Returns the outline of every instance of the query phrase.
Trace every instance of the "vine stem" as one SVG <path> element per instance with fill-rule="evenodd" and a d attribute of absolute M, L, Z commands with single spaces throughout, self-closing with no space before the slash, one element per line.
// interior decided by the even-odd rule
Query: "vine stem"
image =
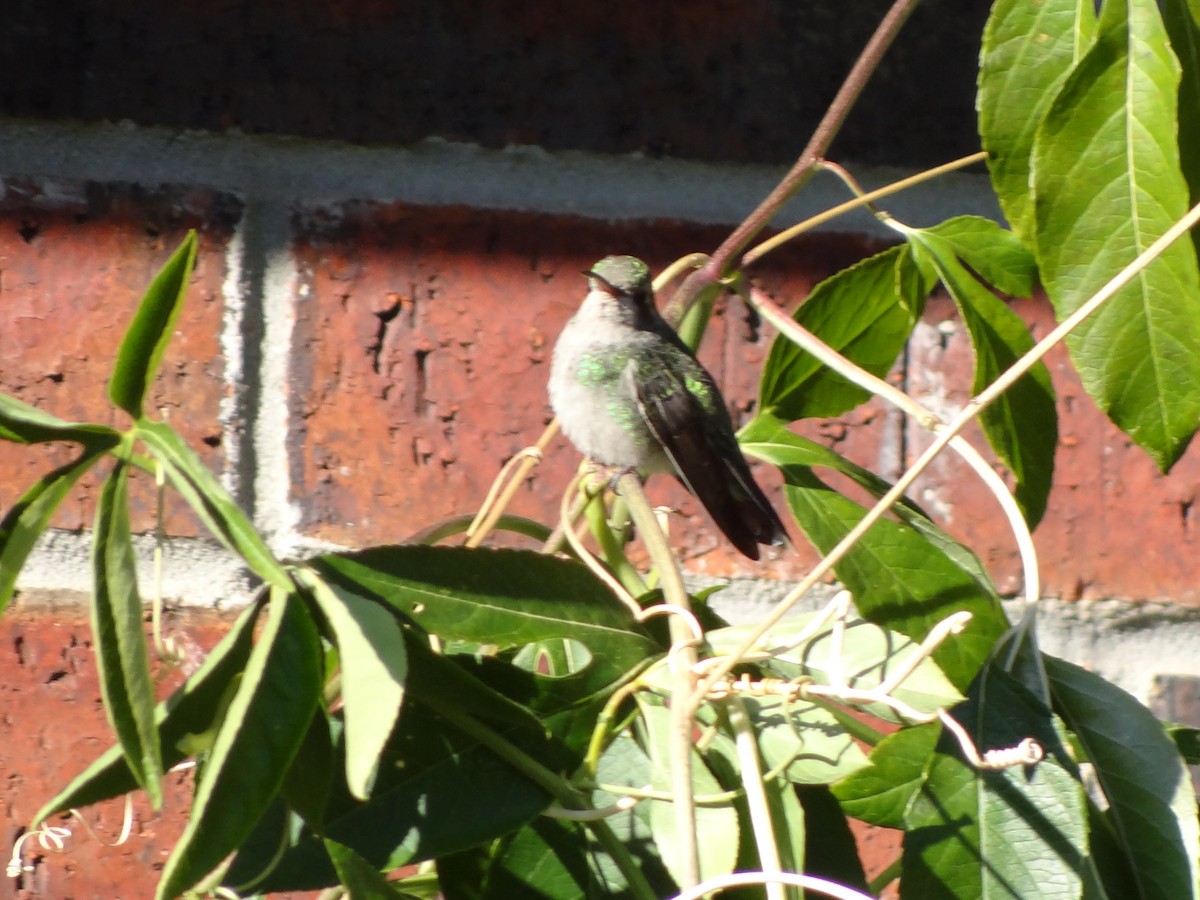
<path fill-rule="evenodd" d="M 1134 278 L 1170 246 L 1200 221 L 1200 204 L 1198 204 L 1118 273 L 1075 311 L 975 397 L 953 418 L 894 485 L 809 573 L 743 641 L 736 650 L 704 676 L 693 694 L 692 703 L 698 705 L 711 687 L 734 667 L 741 656 L 752 649 L 762 636 L 778 623 L 799 598 L 816 584 L 904 494 L 914 481 L 969 423 L 1041 360 L 1048 352 Z"/>
<path fill-rule="evenodd" d="M 671 615 L 669 623 L 673 657 L 680 663 L 672 667 L 672 702 L 670 706 L 670 736 L 671 778 L 676 826 L 679 842 L 677 860 L 681 887 L 687 888 L 700 882 L 699 854 L 692 783 L 692 754 L 693 706 L 690 700 L 692 689 L 692 671 L 697 662 L 696 637 L 684 615 Z M 626 503 L 646 549 L 659 573 L 664 603 L 690 616 L 690 599 L 684 586 L 679 566 L 645 494 L 638 476 L 633 472 L 622 475 L 618 482 L 618 488 Z"/>
<path fill-rule="evenodd" d="M 742 267 L 748 267 L 774 249 L 819 226 L 857 208 L 868 207 L 875 201 L 901 192 L 915 186 L 977 163 L 985 161 L 987 157 L 986 151 L 980 151 L 915 174 L 868 192 L 862 192 L 853 198 L 819 213 L 767 239 L 746 253 L 742 258 Z M 833 169 L 827 162 L 824 166 Z"/>

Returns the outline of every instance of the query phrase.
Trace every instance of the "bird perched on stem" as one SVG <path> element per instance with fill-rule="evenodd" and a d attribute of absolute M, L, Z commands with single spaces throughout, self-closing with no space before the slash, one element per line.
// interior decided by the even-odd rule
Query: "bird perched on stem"
<path fill-rule="evenodd" d="M 783 524 L 752 476 L 735 437 L 729 413 L 711 375 L 656 310 L 649 268 L 639 258 L 609 255 L 587 271 L 589 293 L 556 342 L 549 384 L 549 399 L 565 435 L 583 455 L 600 464 L 649 473 L 671 471 L 702 504 L 717 525 L 738 550 L 751 559 L 759 559 L 759 544 L 783 544 L 787 538 Z"/>

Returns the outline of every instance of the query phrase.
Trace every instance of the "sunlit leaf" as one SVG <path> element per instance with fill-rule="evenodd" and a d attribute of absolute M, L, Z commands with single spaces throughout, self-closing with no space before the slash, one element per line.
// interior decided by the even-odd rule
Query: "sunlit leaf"
<path fill-rule="evenodd" d="M 1060 319 L 1066 318 L 1187 212 L 1189 200 L 1176 141 L 1178 64 L 1171 52 L 1155 0 L 1108 0 L 1102 8 L 1096 39 L 1068 77 L 1046 115 L 1036 139 L 1033 164 L 1037 237 L 1035 248 L 1044 285 Z M 1200 285 L 1195 248 L 1190 241 L 1177 241 L 1068 337 L 1067 344 L 1084 387 L 1108 416 L 1166 470 L 1179 458 L 1200 421 L 1200 392 L 1179 387 L 1200 383 Z"/>
<path fill-rule="evenodd" d="M 86 449 L 77 459 L 46 474 L 27 489 L 0 521 L 0 614 L 6 608 L 14 593 L 17 579 L 28 557 L 61 502 L 80 477 L 92 468 L 105 451 L 100 449 Z"/>
<path fill-rule="evenodd" d="M 126 762 L 139 785 L 145 788 L 155 809 L 162 803 L 162 757 L 154 719 L 155 699 L 144 630 L 127 502 L 128 466 L 120 460 L 104 483 L 98 503 L 94 531 L 92 565 L 94 584 L 91 620 L 106 714 L 123 750 Z"/>
<path fill-rule="evenodd" d="M 145 396 L 158 370 L 164 352 L 181 309 L 189 278 L 195 263 L 198 245 L 195 231 L 191 231 L 149 286 L 122 341 L 109 385 L 109 397 L 115 405 L 123 409 L 136 419 L 141 417 Z"/>
<path fill-rule="evenodd" d="M 257 602 L 244 611 L 230 630 L 183 685 L 155 708 L 154 715 L 164 768 L 169 769 L 196 753 L 210 748 L 223 712 L 232 695 L 232 690 L 248 659 L 259 606 Z M 34 822 L 40 822 L 52 815 L 70 808 L 86 806 L 137 789 L 138 783 L 120 748 L 117 744 L 101 755 L 38 812 Z"/>
<path fill-rule="evenodd" d="M 330 627 L 339 655 L 346 730 L 346 775 L 351 792 L 361 800 L 367 797 L 375 777 L 380 755 L 400 712 L 407 672 L 407 656 L 402 631 L 394 615 L 384 607 L 351 593 L 337 594 L 311 571 L 301 570 L 296 574 L 299 581 L 315 600 Z"/>
<path fill-rule="evenodd" d="M 289 766 L 303 740 L 320 695 L 322 678 L 318 634 L 300 596 L 276 590 L 272 594 L 266 621 L 221 724 L 200 777 L 190 816 L 183 834 L 167 860 L 156 896 L 161 900 L 173 898 L 208 874 L 243 842 L 278 793 Z"/>
<path fill-rule="evenodd" d="M 879 377 L 889 372 L 911 332 L 916 316 L 897 293 L 897 259 L 903 248 L 893 248 L 842 271 L 819 284 L 792 316 L 798 323 L 853 362 Z M 862 403 L 869 396 L 866 390 L 850 383 L 781 334 L 775 339 L 763 371 L 759 401 L 762 411 L 784 420 L 837 415 Z"/>
<path fill-rule="evenodd" d="M 1063 81 L 1090 42 L 1096 24 L 1093 4 L 1070 0 L 1045 0 L 1036 4 L 1022 0 L 997 0 L 993 5 L 983 36 L 977 99 L 979 128 L 995 191 L 1005 215 L 1016 233 L 1032 244 L 1034 230 L 1031 185 L 1031 159 L 1036 131 Z"/>

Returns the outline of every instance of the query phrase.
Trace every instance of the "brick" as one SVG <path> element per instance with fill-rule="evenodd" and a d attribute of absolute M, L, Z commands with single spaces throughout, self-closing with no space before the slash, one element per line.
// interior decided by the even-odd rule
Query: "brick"
<path fill-rule="evenodd" d="M 6 674 L 0 690 L 0 771 L 3 775 L 4 801 L 0 806 L 0 851 L 8 861 L 14 844 L 40 807 L 114 742 L 102 708 L 91 634 L 79 597 L 64 596 L 49 604 L 19 604 L 0 619 L 0 670 Z M 16 879 L 0 878 L 0 900 L 71 897 L 75 900 L 149 899 L 171 848 L 182 833 L 194 783 L 191 769 L 166 775 L 164 810 L 153 813 L 143 793 L 133 794 L 133 828 L 129 840 L 117 848 L 103 845 L 119 836 L 124 815 L 124 800 L 119 798 L 79 810 L 100 840 L 70 815 L 53 817 L 48 824 L 71 829 L 61 853 L 43 849 L 32 838 L 23 845 L 22 860 L 34 868 Z M 183 670 L 156 665 L 160 697 L 170 693 L 227 631 L 233 619 L 213 613 L 190 610 L 184 617 L 167 619 L 164 631 L 185 649 Z"/>
<path fill-rule="evenodd" d="M 147 409 L 173 412 L 172 423 L 216 472 L 224 466 L 226 438 L 219 422 L 220 403 L 228 391 L 218 333 L 223 313 L 222 284 L 226 276 L 225 252 L 240 214 L 240 203 L 228 194 L 179 186 L 148 188 L 127 184 L 8 178 L 0 183 L 0 389 L 61 418 L 126 426 L 128 419 L 107 400 L 106 388 L 121 338 L 146 287 L 191 227 L 199 229 L 200 253 L 187 298 Z M 0 443 L 0 507 L 7 508 L 37 476 L 74 456 L 69 447 L 24 447 Z M 92 474 L 62 504 L 53 525 L 75 530 L 90 525 L 98 479 Z M 153 524 L 154 500 L 146 478 L 131 499 L 135 530 L 149 530 Z M 197 526 L 182 509 L 172 506 L 166 521 L 174 534 L 194 534 Z"/>
<path fill-rule="evenodd" d="M 550 417 L 545 385 L 553 342 L 585 292 L 581 271 L 607 253 L 628 252 L 645 258 L 655 270 L 687 252 L 716 247 L 725 231 L 670 223 L 605 224 L 566 217 L 357 203 L 299 211 L 295 249 L 300 278 L 291 390 L 291 455 L 294 495 L 301 509 L 301 527 L 308 536 L 354 545 L 397 541 L 443 518 L 475 511 L 503 462 L 537 439 Z M 770 343 L 764 328 L 750 320 L 741 301 L 730 301 L 715 315 L 701 353 L 739 418 L 752 409 L 759 370 Z M 754 276 L 766 292 L 797 303 L 815 281 L 868 252 L 859 238 L 814 238 L 769 257 Z M 651 500 L 682 508 L 683 516 L 673 524 L 673 542 L 693 558 L 694 567 L 716 573 L 748 571 L 687 496 L 664 477 L 650 480 Z M 510 511 L 548 521 L 556 520 L 560 493 L 573 473 L 579 457 L 560 438 Z"/>
<path fill-rule="evenodd" d="M 1046 516 L 1035 533 L 1044 595 L 1073 599 L 1173 600 L 1190 604 L 1200 603 L 1194 505 L 1200 474 L 1200 459 L 1194 451 L 1187 453 L 1167 476 L 1159 473 L 1154 463 L 1100 412 L 1081 386 L 1064 347 L 1057 347 L 1046 358 L 1058 398 L 1059 444 L 1055 459 L 1055 481 Z M 913 496 L 938 516 L 950 532 L 979 554 L 1004 592 L 1016 592 L 1021 586 L 1020 564 L 1011 536 L 990 494 L 952 453 L 946 453 L 914 488 Z M 909 392 L 933 396 L 953 411 L 967 401 L 973 363 L 968 338 L 947 298 L 931 300 L 926 312 L 927 328 L 912 346 Z M 1014 302 L 1014 308 L 1030 325 L 1036 339 L 1053 328 L 1053 313 L 1044 297 Z M 910 423 L 908 447 L 912 460 L 929 441 Z M 978 449 L 987 450 L 980 432 L 975 428 L 967 435 Z"/>

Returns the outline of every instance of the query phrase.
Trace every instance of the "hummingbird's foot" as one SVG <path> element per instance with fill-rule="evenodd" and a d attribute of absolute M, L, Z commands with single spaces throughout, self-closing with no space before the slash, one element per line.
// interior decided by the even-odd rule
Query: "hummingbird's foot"
<path fill-rule="evenodd" d="M 615 494 L 619 494 L 618 483 L 626 474 L 637 474 L 638 471 L 636 466 L 626 466 L 614 470 L 609 479 L 608 484 L 609 489 Z"/>

